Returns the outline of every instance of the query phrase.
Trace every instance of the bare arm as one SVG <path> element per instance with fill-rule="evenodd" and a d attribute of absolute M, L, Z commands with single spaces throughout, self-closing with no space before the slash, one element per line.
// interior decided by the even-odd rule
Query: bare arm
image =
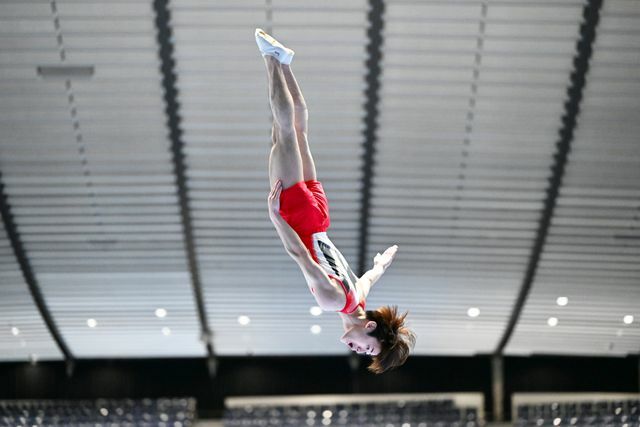
<path fill-rule="evenodd" d="M 319 306 L 326 311 L 338 311 L 344 306 L 346 297 L 342 291 L 338 289 L 338 285 L 333 282 L 322 268 L 314 261 L 298 235 L 282 217 L 279 212 L 279 199 L 282 188 L 282 184 L 279 180 L 272 190 L 269 196 L 269 212 L 270 218 L 287 252 L 296 262 L 302 271 L 307 283 Z"/>
<path fill-rule="evenodd" d="M 366 298 L 371 288 L 380 278 L 382 276 L 393 260 L 398 249 L 397 245 L 394 245 L 386 250 L 383 254 L 378 253 L 374 259 L 374 267 L 365 273 L 358 281 L 358 285 L 363 291 L 365 299 Z"/>

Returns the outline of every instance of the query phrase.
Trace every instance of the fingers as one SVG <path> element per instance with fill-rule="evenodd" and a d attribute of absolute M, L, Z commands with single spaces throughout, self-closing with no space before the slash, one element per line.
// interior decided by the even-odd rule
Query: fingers
<path fill-rule="evenodd" d="M 280 197 L 282 190 L 282 181 L 278 180 L 274 185 L 269 194 L 268 199 L 268 204 L 270 208 L 270 212 L 278 211 L 280 206 Z"/>
<path fill-rule="evenodd" d="M 282 191 L 282 181 L 280 180 L 278 180 L 275 185 L 274 188 L 275 193 L 275 197 L 279 199 L 280 195 Z"/>
<path fill-rule="evenodd" d="M 271 189 L 270 193 L 269 194 L 269 198 L 275 198 L 276 196 L 280 197 L 279 196 L 282 190 L 282 181 L 280 180 L 278 180 Z"/>

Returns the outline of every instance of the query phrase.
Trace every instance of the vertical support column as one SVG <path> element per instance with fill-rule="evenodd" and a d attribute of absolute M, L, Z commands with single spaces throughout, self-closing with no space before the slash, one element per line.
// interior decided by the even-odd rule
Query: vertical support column
<path fill-rule="evenodd" d="M 5 232 L 16 260 L 20 268 L 22 275 L 40 315 L 51 336 L 64 356 L 67 367 L 67 376 L 72 377 L 75 358 L 70 349 L 64 340 L 60 331 L 47 305 L 32 267 L 25 248 L 22 243 L 22 240 L 9 203 L 9 198 L 3 182 L 2 170 L 0 173 L 0 233 Z"/>
<path fill-rule="evenodd" d="M 577 42 L 576 49 L 576 55 L 573 60 L 574 68 L 570 75 L 570 84 L 567 90 L 568 99 L 564 104 L 565 113 L 562 117 L 562 125 L 558 132 L 559 138 L 556 144 L 556 151 L 553 157 L 553 162 L 542 213 L 539 222 L 538 228 L 521 287 L 513 308 L 509 321 L 501 339 L 495 351 L 496 354 L 502 354 L 508 343 L 515 329 L 535 279 L 538 265 L 542 255 L 553 217 L 559 193 L 561 188 L 579 114 L 580 108 L 596 35 L 603 0 L 587 0 L 583 10 L 583 21 L 580 27 L 580 38 Z"/>
<path fill-rule="evenodd" d="M 491 371 L 492 379 L 493 414 L 493 421 L 498 422 L 504 422 L 504 380 L 503 357 L 500 355 L 493 355 L 491 363 L 492 367 Z"/>
<path fill-rule="evenodd" d="M 367 30 L 369 41 L 367 45 L 368 58 L 365 63 L 367 71 L 366 77 L 365 106 L 364 150 L 362 164 L 362 179 L 360 223 L 357 268 L 356 272 L 359 277 L 366 272 L 366 258 L 368 246 L 371 198 L 371 191 L 374 172 L 375 146 L 377 139 L 377 133 L 379 109 L 379 94 L 381 86 L 380 80 L 382 55 L 384 16 L 385 7 L 384 0 L 369 0 L 369 9 L 368 16 L 369 26 Z"/>
<path fill-rule="evenodd" d="M 177 77 L 175 73 L 175 68 L 172 21 L 169 5 L 169 0 L 154 0 L 155 21 L 161 69 L 162 85 L 164 91 L 165 111 L 173 159 L 177 193 L 179 203 L 183 234 L 183 238 L 195 302 L 201 329 L 201 339 L 207 350 L 207 364 L 211 377 L 215 376 L 217 369 L 217 363 L 213 346 L 213 332 L 209 327 L 199 268 L 196 251 L 196 242 L 188 192 L 185 155 L 181 129 L 180 106 L 178 99 Z"/>

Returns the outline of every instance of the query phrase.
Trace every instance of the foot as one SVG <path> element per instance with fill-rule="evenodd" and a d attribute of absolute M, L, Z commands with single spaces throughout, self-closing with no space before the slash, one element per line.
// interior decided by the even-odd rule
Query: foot
<path fill-rule="evenodd" d="M 256 28 L 255 33 L 256 42 L 263 56 L 267 55 L 275 57 L 281 64 L 290 64 L 295 53 L 292 49 L 287 48 L 263 30 L 259 28 Z"/>

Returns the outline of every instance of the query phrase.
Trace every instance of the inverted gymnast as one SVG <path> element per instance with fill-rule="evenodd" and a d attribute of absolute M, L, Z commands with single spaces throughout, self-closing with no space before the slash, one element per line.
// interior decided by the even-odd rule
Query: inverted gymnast
<path fill-rule="evenodd" d="M 375 255 L 373 268 L 359 278 L 353 273 L 345 259 L 328 237 L 326 231 L 330 225 L 328 202 L 321 183 L 317 181 L 315 165 L 309 147 L 307 135 L 308 110 L 303 96 L 290 67 L 295 52 L 284 46 L 262 30 L 256 28 L 255 35 L 256 41 L 265 61 L 269 79 L 269 98 L 273 115 L 272 146 L 269 161 L 269 175 L 271 190 L 268 199 L 269 215 L 288 254 L 297 262 L 303 273 L 309 288 L 322 310 L 337 312 L 342 320 L 345 332 L 340 340 L 354 352 L 371 356 L 372 360 L 369 370 L 378 374 L 403 364 L 415 342 L 415 334 L 403 325 L 407 314 L 399 314 L 396 306 L 384 306 L 374 310 L 365 310 L 366 298 L 371 288 L 383 274 L 395 257 L 398 247 L 394 245 L 382 253 Z"/>

